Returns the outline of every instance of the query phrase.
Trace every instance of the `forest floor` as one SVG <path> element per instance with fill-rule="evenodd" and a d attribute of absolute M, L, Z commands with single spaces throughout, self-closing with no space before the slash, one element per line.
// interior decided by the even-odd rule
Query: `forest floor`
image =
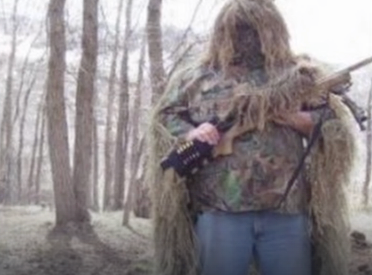
<path fill-rule="evenodd" d="M 148 220 L 133 218 L 131 222 L 132 229 L 121 226 L 122 212 L 98 214 L 93 214 L 92 219 L 95 234 L 82 235 L 60 234 L 56 237 L 51 234 L 54 223 L 54 212 L 38 207 L 0 207 L 0 275 L 147 275 L 151 273 L 151 226 Z M 365 242 L 362 236 L 357 234 L 354 239 L 353 246 L 353 262 L 351 275 L 372 275 L 372 260 L 371 245 Z M 372 240 L 372 214 L 356 213 L 352 215 L 351 221 L 354 229 L 364 233 L 368 240 Z"/>
<path fill-rule="evenodd" d="M 0 207 L 0 275 L 139 275 L 150 274 L 151 242 L 150 238 L 151 230 L 149 221 L 135 218 L 131 220 L 132 230 L 121 225 L 122 213 L 118 212 L 92 215 L 92 222 L 95 234 L 82 235 L 60 234 L 53 236 L 51 233 L 54 226 L 54 212 L 37 207 L 14 207 L 10 208 Z"/>

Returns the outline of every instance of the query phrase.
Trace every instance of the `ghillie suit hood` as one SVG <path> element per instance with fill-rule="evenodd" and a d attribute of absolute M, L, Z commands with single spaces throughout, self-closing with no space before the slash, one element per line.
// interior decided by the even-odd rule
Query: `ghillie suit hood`
<path fill-rule="evenodd" d="M 226 74 L 236 54 L 236 44 L 240 42 L 243 38 L 238 31 L 239 26 L 253 26 L 259 39 L 261 51 L 264 57 L 265 67 L 269 72 L 276 67 L 282 67 L 292 61 L 292 55 L 289 45 L 289 35 L 284 21 L 281 15 L 271 0 L 234 0 L 229 2 L 224 6 L 216 19 L 212 34 L 206 54 L 202 59 L 203 64 L 215 70 L 220 70 Z M 248 40 L 243 40 L 246 44 L 250 41 L 255 41 L 253 36 Z M 241 45 L 244 47 L 250 47 L 250 45 Z"/>
<path fill-rule="evenodd" d="M 292 112 L 298 110 L 304 105 L 310 107 L 315 106 L 326 97 L 337 118 L 325 121 L 321 128 L 321 134 L 309 157 L 309 164 L 306 171 L 311 183 L 310 213 L 313 218 L 312 230 L 317 251 L 323 262 L 321 275 L 348 275 L 348 257 L 349 249 L 346 199 L 344 189 L 347 182 L 354 154 L 353 138 L 348 124 L 351 115 L 339 97 L 316 89 L 310 89 L 304 83 L 304 75 L 320 78 L 328 74 L 327 70 L 307 58 L 294 56 L 289 49 L 287 28 L 271 0 L 232 0 L 224 6 L 217 20 L 208 53 L 197 64 L 184 68 L 173 76 L 162 99 L 154 110 L 148 137 L 149 153 L 147 180 L 151 185 L 151 191 L 153 210 L 155 253 L 155 266 L 157 275 L 198 275 L 198 261 L 195 234 L 193 229 L 194 215 L 187 187 L 187 180 L 174 174 L 168 174 L 160 168 L 160 161 L 179 140 L 170 134 L 161 122 L 161 111 L 164 107 L 165 98 L 173 89 L 182 86 L 186 92 L 197 93 L 203 81 L 203 75 L 195 74 L 201 69 L 227 72 L 230 61 L 234 59 L 233 45 L 234 33 L 227 22 L 236 22 L 243 18 L 249 18 L 249 23 L 256 27 L 265 59 L 265 69 L 270 77 L 265 85 L 258 87 L 247 84 L 237 85 L 235 94 L 243 95 L 234 102 L 236 109 L 241 108 L 237 102 L 250 102 L 242 108 L 249 111 L 244 113 L 244 123 L 246 128 L 259 130 L 265 128 L 265 123 L 284 111 Z M 218 50 L 217 45 L 222 46 Z"/>

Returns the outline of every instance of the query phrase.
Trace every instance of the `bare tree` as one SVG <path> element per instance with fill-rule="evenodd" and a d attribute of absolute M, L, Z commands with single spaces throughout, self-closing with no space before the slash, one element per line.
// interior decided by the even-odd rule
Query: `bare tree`
<path fill-rule="evenodd" d="M 17 201 L 22 202 L 23 200 L 28 198 L 24 198 L 22 182 L 23 182 L 23 163 L 24 135 L 25 125 L 28 109 L 30 96 L 34 86 L 37 80 L 37 70 L 41 63 L 43 58 L 41 58 L 36 62 L 32 65 L 30 61 L 30 57 L 33 47 L 39 38 L 42 31 L 43 31 L 43 27 L 40 27 L 38 34 L 34 38 L 32 42 L 24 59 L 20 74 L 18 78 L 19 80 L 19 85 L 16 99 L 15 110 L 12 120 L 14 125 L 20 117 L 19 126 L 19 134 L 18 151 L 16 160 L 17 164 Z M 21 100 L 23 93 L 25 94 L 23 98 L 23 103 L 21 107 Z M 24 92 L 27 81 L 28 85 L 28 86 Z M 30 78 L 32 79 L 28 82 L 27 79 Z"/>
<path fill-rule="evenodd" d="M 22 162 L 23 158 L 24 140 L 24 131 L 27 112 L 28 108 L 29 98 L 33 89 L 35 83 L 37 78 L 35 72 L 33 73 L 35 73 L 27 90 L 24 98 L 22 112 L 23 112 L 21 118 L 19 128 L 19 142 L 17 158 L 17 201 L 20 202 L 22 201 L 23 194 L 22 190 L 23 186 L 22 187 L 23 175 L 23 167 Z"/>
<path fill-rule="evenodd" d="M 27 186 L 26 195 L 27 193 L 27 202 L 30 204 L 35 201 L 36 194 L 34 192 L 34 174 L 35 170 L 36 160 L 37 149 L 39 141 L 39 133 L 40 123 L 42 115 L 42 106 L 39 105 L 36 120 L 34 134 L 34 139 L 32 147 L 31 158 L 31 162 L 28 175 Z"/>
<path fill-rule="evenodd" d="M 148 7 L 147 22 L 146 31 L 147 35 L 148 51 L 150 66 L 150 75 L 152 94 L 152 104 L 156 103 L 164 91 L 166 77 L 163 60 L 162 30 L 161 29 L 161 16 L 162 0 L 149 0 Z M 143 183 L 144 179 L 144 173 L 140 177 L 136 191 L 137 197 L 135 208 L 135 212 L 144 216 L 148 216 L 149 212 L 150 204 L 149 194 L 147 185 Z M 139 151 L 143 151 L 144 144 L 142 140 L 139 147 Z"/>
<path fill-rule="evenodd" d="M 17 46 L 17 34 L 18 24 L 16 19 L 18 4 L 18 0 L 15 0 L 13 5 L 12 22 L 13 25 L 12 32 L 11 49 L 8 61 L 8 63 L 5 96 L 2 119 L 1 123 L 0 136 L 0 202 L 9 203 L 14 203 L 14 196 L 12 190 L 12 179 L 14 172 L 13 161 L 14 163 L 13 150 L 13 127 L 12 123 L 13 105 L 12 95 L 13 89 L 13 73 L 16 54 Z"/>
<path fill-rule="evenodd" d="M 68 127 L 67 127 L 65 103 L 64 98 L 64 81 L 66 45 L 64 18 L 64 12 L 65 0 L 50 0 L 48 11 L 49 23 L 49 40 L 50 54 L 48 68 L 47 88 L 46 105 L 48 121 L 48 133 L 49 151 L 51 164 L 56 210 L 56 227 L 64 226 L 69 222 L 75 220 L 76 203 L 71 182 L 71 170 L 69 160 Z"/>
<path fill-rule="evenodd" d="M 365 181 L 363 187 L 362 197 L 363 199 L 362 203 L 363 207 L 367 208 L 369 203 L 369 186 L 371 178 L 372 160 L 372 120 L 371 116 L 372 108 L 372 81 L 371 83 L 371 87 L 369 93 L 367 104 L 367 127 L 366 132 L 367 136 L 366 143 L 366 152 L 367 156 L 366 163 L 366 176 Z"/>
<path fill-rule="evenodd" d="M 93 173 L 91 173 L 92 178 L 90 182 L 91 182 L 91 195 L 90 193 L 91 199 L 90 206 L 93 210 L 98 211 L 99 209 L 99 179 L 98 181 L 99 175 L 99 157 L 98 132 L 97 125 L 96 114 L 94 111 L 93 122 L 93 127 L 92 140 L 93 152 L 92 156 L 93 166 Z"/>
<path fill-rule="evenodd" d="M 34 140 L 32 148 L 31 158 L 31 162 L 28 175 L 27 186 L 27 195 L 28 203 L 38 203 L 39 192 L 40 190 L 40 185 L 38 182 L 37 176 L 40 176 L 39 169 L 42 169 L 39 166 L 40 159 L 36 163 L 37 153 L 38 148 L 39 150 L 39 159 L 40 157 L 40 147 L 43 147 L 44 132 L 45 124 L 45 111 L 44 96 L 39 104 L 36 121 L 35 126 L 34 136 Z M 36 171 L 36 176 L 35 174 Z"/>
<path fill-rule="evenodd" d="M 136 183 L 138 172 L 140 156 L 139 151 L 140 144 L 139 127 L 141 115 L 141 97 L 143 77 L 143 68 L 145 60 L 146 39 L 144 37 L 141 48 L 140 58 L 138 68 L 138 77 L 135 91 L 134 96 L 134 102 L 132 120 L 132 135 L 131 158 L 130 174 L 129 185 L 126 200 L 126 202 L 124 206 L 123 223 L 124 226 L 128 226 L 129 222 L 130 214 L 133 208 L 133 205 L 136 198 Z"/>
<path fill-rule="evenodd" d="M 121 16 L 123 4 L 124 0 L 119 0 L 119 4 L 115 28 L 115 40 L 112 54 L 112 58 L 110 71 L 107 104 L 106 128 L 105 131 L 105 146 L 104 150 L 105 158 L 105 173 L 104 190 L 103 207 L 105 211 L 110 208 L 111 189 L 113 165 L 112 152 L 112 146 L 113 142 L 112 133 L 112 126 L 113 106 L 115 95 L 116 72 L 118 52 L 121 20 Z"/>
<path fill-rule="evenodd" d="M 132 0 L 128 0 L 126 8 L 126 23 L 124 39 L 125 42 L 121 64 L 120 94 L 119 105 L 119 115 L 117 127 L 117 131 L 115 155 L 115 163 L 114 200 L 113 209 L 118 210 L 123 208 L 125 184 L 125 163 L 128 141 L 128 132 L 126 128 L 128 126 L 129 106 L 129 90 L 128 67 L 128 46 L 131 34 L 131 22 Z"/>
<path fill-rule="evenodd" d="M 23 62 L 22 68 L 19 76 L 18 79 L 20 79 L 20 82 L 16 98 L 15 111 L 14 110 L 13 122 L 15 123 L 17 120 L 20 114 L 21 109 L 20 104 L 21 106 L 21 97 L 23 89 L 25 83 L 24 79 L 26 78 L 26 72 L 29 71 L 30 60 L 30 56 L 33 48 L 36 43 L 40 38 L 41 34 L 44 30 L 44 23 L 40 28 L 38 32 L 32 41 L 25 58 Z M 40 59 L 34 67 L 38 66 L 41 62 L 43 58 L 43 57 L 40 58 Z M 29 74 L 34 74 L 34 68 L 33 71 Z M 47 53 L 45 53 L 42 56 L 43 56 Z"/>
<path fill-rule="evenodd" d="M 201 5 L 203 2 L 203 0 L 199 0 L 194 10 L 190 21 L 182 36 L 179 40 L 179 42 L 172 52 L 170 56 L 170 58 L 172 58 L 176 56 L 182 47 L 186 46 L 186 50 L 182 51 L 185 52 L 190 51 L 193 46 L 193 44 L 189 45 L 187 42 L 187 39 L 188 35 L 192 29 L 192 26 L 195 20 Z M 182 57 L 176 58 L 175 64 L 172 64 L 171 70 L 168 71 L 168 76 L 170 76 L 172 71 L 172 69 L 174 69 L 177 67 L 178 63 L 182 61 L 184 54 L 184 53 L 180 56 Z"/>
<path fill-rule="evenodd" d="M 146 218 L 150 218 L 150 211 L 151 203 L 149 193 L 149 189 L 147 184 L 145 184 L 145 169 L 138 169 L 139 174 L 136 179 L 135 184 L 135 199 L 133 209 L 134 214 L 138 217 Z M 138 152 L 139 157 L 138 162 L 138 167 L 146 167 L 146 157 L 144 153 L 145 151 L 145 139 L 143 136 L 140 141 Z"/>
<path fill-rule="evenodd" d="M 35 181 L 35 195 L 36 195 L 35 199 L 35 203 L 38 204 L 40 203 L 40 191 L 41 171 L 43 163 L 44 155 L 44 150 L 45 130 L 45 123 L 46 117 L 45 112 L 45 108 L 43 108 L 42 115 L 42 120 L 40 132 L 39 143 L 38 159 L 36 167 L 36 173 L 34 183 Z"/>
<path fill-rule="evenodd" d="M 161 25 L 161 14 L 162 0 L 149 0 L 148 8 L 147 25 L 147 30 L 148 50 L 150 62 L 150 70 L 153 102 L 156 102 L 163 92 L 165 83 L 166 76 L 164 67 L 163 58 L 162 36 Z"/>
<path fill-rule="evenodd" d="M 74 164 L 73 175 L 72 179 L 77 203 L 76 216 L 76 222 L 89 223 L 90 219 L 88 210 L 89 204 L 89 183 L 91 170 L 92 150 L 93 124 L 93 103 L 95 87 L 95 79 L 97 64 L 98 40 L 98 0 L 84 0 L 83 11 L 83 30 L 82 47 L 83 51 L 79 70 L 77 87 L 76 100 L 75 138 Z"/>

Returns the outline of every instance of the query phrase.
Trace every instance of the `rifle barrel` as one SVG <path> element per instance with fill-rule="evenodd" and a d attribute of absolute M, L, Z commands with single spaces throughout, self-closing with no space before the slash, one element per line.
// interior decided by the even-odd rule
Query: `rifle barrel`
<path fill-rule="evenodd" d="M 356 70 L 360 68 L 369 64 L 370 63 L 372 63 L 372 57 L 370 57 L 368 58 L 363 60 L 345 69 L 349 72 Z"/>
<path fill-rule="evenodd" d="M 351 72 L 356 70 L 369 64 L 372 63 L 372 57 L 369 57 L 357 63 L 343 69 L 332 74 L 321 79 L 317 82 L 317 86 L 323 86 L 333 82 L 339 78 L 347 75 Z"/>

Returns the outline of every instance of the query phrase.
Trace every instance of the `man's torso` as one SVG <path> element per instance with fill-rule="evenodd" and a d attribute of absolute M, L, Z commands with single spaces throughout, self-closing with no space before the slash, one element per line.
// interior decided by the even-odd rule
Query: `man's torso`
<path fill-rule="evenodd" d="M 295 131 L 288 127 L 281 126 L 268 121 L 262 131 L 257 130 L 246 133 L 234 140 L 233 147 L 233 155 L 218 157 L 196 174 L 189 184 L 191 196 L 202 209 L 230 211 L 256 211 L 275 208 L 283 196 L 288 182 L 298 164 L 303 152 L 303 138 Z M 225 112 L 229 101 L 233 95 L 233 81 L 216 81 L 216 77 L 211 77 L 200 84 L 202 91 L 189 98 L 190 115 L 194 121 L 208 121 L 214 116 Z M 280 211 L 295 213 L 303 211 L 306 206 L 306 187 L 304 175 L 301 173 Z M 263 78 L 257 73 L 249 80 L 254 86 L 259 86 Z"/>

